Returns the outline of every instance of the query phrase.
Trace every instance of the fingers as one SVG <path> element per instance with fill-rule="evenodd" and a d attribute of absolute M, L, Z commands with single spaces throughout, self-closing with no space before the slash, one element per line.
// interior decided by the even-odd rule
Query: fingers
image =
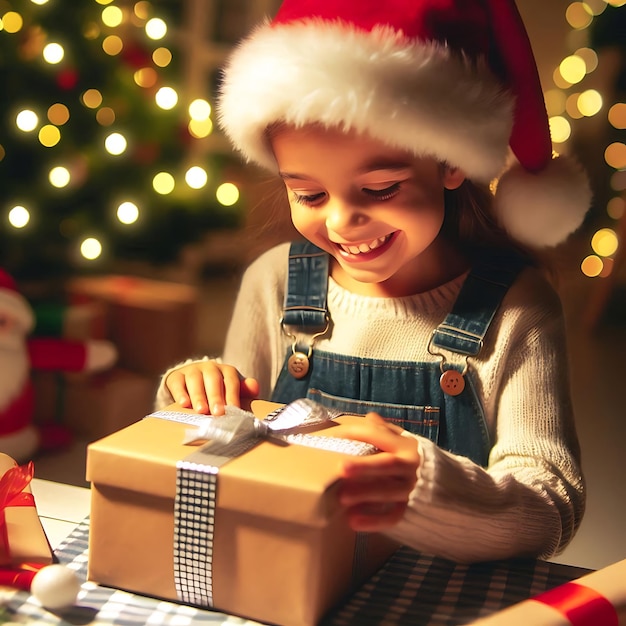
<path fill-rule="evenodd" d="M 417 444 L 414 438 L 402 436 L 403 429 L 384 421 L 379 415 L 371 413 L 367 415 L 361 424 L 342 430 L 341 436 L 367 442 L 377 447 L 381 452 L 363 457 L 352 457 L 345 460 L 343 467 L 343 478 L 339 496 L 341 505 L 345 507 L 351 527 L 359 531 L 379 531 L 396 524 L 402 517 L 408 505 L 408 501 L 417 481 L 417 471 L 420 459 Z"/>
<path fill-rule="evenodd" d="M 352 507 L 347 510 L 348 522 L 351 528 L 358 532 L 376 532 L 385 530 L 398 523 L 402 518 L 407 507 L 407 502 L 398 502 L 375 506 L 371 504 Z"/>
<path fill-rule="evenodd" d="M 259 392 L 259 382 L 251 378 L 243 379 L 239 373 L 234 367 L 213 361 L 201 361 L 184 366 L 170 373 L 165 381 L 165 385 L 171 394 L 174 400 L 182 406 L 192 408 L 199 413 L 212 414 L 217 416 L 225 414 L 225 405 L 241 406 L 241 397 L 256 397 Z"/>

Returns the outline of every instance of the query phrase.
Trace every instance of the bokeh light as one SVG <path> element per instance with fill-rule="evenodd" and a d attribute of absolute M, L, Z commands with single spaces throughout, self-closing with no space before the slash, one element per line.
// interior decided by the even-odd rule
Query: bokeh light
<path fill-rule="evenodd" d="M 580 56 L 572 55 L 565 58 L 561 63 L 559 67 L 559 71 L 564 80 L 571 84 L 571 85 L 579 83 L 586 76 L 587 70 L 585 61 Z"/>
<path fill-rule="evenodd" d="M 200 189 L 207 185 L 208 179 L 208 175 L 206 171 L 202 167 L 198 166 L 193 166 L 189 168 L 185 174 L 185 180 L 188 186 L 193 189 Z"/>
<path fill-rule="evenodd" d="M 37 126 L 39 122 L 39 119 L 37 115 L 33 110 L 26 109 L 19 112 L 16 117 L 16 124 L 19 130 L 26 132 L 32 132 Z"/>
<path fill-rule="evenodd" d="M 582 261 L 581 266 L 581 270 L 584 275 L 590 277 L 598 277 L 601 273 L 603 269 L 603 263 L 602 259 L 595 255 L 589 255 Z"/>
<path fill-rule="evenodd" d="M 615 142 L 606 147 L 605 154 L 604 154 L 607 164 L 617 170 L 622 170 L 626 169 L 626 144 L 619 142 Z"/>
<path fill-rule="evenodd" d="M 608 119 L 612 126 L 619 130 L 626 129 L 626 103 L 621 103 L 621 102 L 613 105 L 609 110 L 608 115 Z"/>
<path fill-rule="evenodd" d="M 139 214 L 139 210 L 136 204 L 130 201 L 124 201 L 118 206 L 116 214 L 119 221 L 124 224 L 128 225 L 134 223 L 138 220 Z"/>
<path fill-rule="evenodd" d="M 16 205 L 9 211 L 8 216 L 8 220 L 11 226 L 18 229 L 24 228 L 28 224 L 30 220 L 30 213 L 25 207 L 20 205 Z"/>
<path fill-rule="evenodd" d="M 64 56 L 64 49 L 60 44 L 52 42 L 46 45 L 43 50 L 43 57 L 46 62 L 50 64 L 57 64 L 61 62 Z"/>
<path fill-rule="evenodd" d="M 225 206 L 231 206 L 237 203 L 240 195 L 238 187 L 232 183 L 226 182 L 219 185 L 216 191 L 216 197 L 219 203 Z"/>
<path fill-rule="evenodd" d="M 70 113 L 68 107 L 61 103 L 55 103 L 48 108 L 47 115 L 49 121 L 53 124 L 57 126 L 64 125 L 68 121 L 70 117 Z"/>
<path fill-rule="evenodd" d="M 112 155 L 117 156 L 125 152 L 127 146 L 127 142 L 125 137 L 120 133 L 112 133 L 105 138 L 105 150 Z"/>
<path fill-rule="evenodd" d="M 61 138 L 61 134 L 59 130 L 56 126 L 47 124 L 43 126 L 39 131 L 38 138 L 41 144 L 46 147 L 52 147 L 58 144 Z"/>
<path fill-rule="evenodd" d="M 619 244 L 617 234 L 611 228 L 604 228 L 599 230 L 593 235 L 591 243 L 592 249 L 598 256 L 605 257 L 612 256 L 617 251 Z"/>
<path fill-rule="evenodd" d="M 124 45 L 122 39 L 116 35 L 109 35 L 103 40 L 102 45 L 104 52 L 110 56 L 115 56 L 121 53 L 123 49 Z"/>
<path fill-rule="evenodd" d="M 70 183 L 71 177 L 69 170 L 63 166 L 56 166 L 50 170 L 49 175 L 49 180 L 52 186 L 57 188 L 61 188 L 65 187 Z"/>
<path fill-rule="evenodd" d="M 101 256 L 102 252 L 102 246 L 99 240 L 92 237 L 84 239 L 80 246 L 80 250 L 81 254 L 85 259 L 90 260 L 94 260 Z"/>
<path fill-rule="evenodd" d="M 153 187 L 156 192 L 162 195 L 166 195 L 171 193 L 175 187 L 175 179 L 170 173 L 166 172 L 160 172 L 154 176 L 153 181 Z"/>
<path fill-rule="evenodd" d="M 572 130 L 569 122 L 564 116 L 557 116 L 550 118 L 549 122 L 553 143 L 565 143 L 570 138 Z"/>
<path fill-rule="evenodd" d="M 155 96 L 155 100 L 158 106 L 164 110 L 168 110 L 173 109 L 176 105 L 178 101 L 178 94 L 173 88 L 169 87 L 161 87 L 157 92 Z"/>
<path fill-rule="evenodd" d="M 164 38 L 167 33 L 167 25 L 162 19 L 158 18 L 152 18 L 146 22 L 145 29 L 147 35 L 150 39 L 155 40 L 159 40 Z"/>

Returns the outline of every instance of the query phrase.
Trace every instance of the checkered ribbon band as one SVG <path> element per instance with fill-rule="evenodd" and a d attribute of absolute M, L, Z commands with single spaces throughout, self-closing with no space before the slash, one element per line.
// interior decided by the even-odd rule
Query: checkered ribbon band
<path fill-rule="evenodd" d="M 215 520 L 217 477 L 218 468 L 182 461 L 177 466 L 177 487 L 175 505 L 174 572 L 175 584 L 178 596 L 185 603 L 213 607 L 212 577 L 213 539 Z"/>
<path fill-rule="evenodd" d="M 248 440 L 237 442 L 227 445 L 213 444 L 195 452 L 177 463 L 176 492 L 174 514 L 174 580 L 178 597 L 182 602 L 193 605 L 213 607 L 213 546 L 219 469 L 228 462 L 249 450 L 257 442 Z"/>

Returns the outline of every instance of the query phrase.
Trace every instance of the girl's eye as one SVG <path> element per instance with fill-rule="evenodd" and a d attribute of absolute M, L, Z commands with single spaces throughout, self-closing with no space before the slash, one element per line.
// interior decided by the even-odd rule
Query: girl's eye
<path fill-rule="evenodd" d="M 322 201 L 325 196 L 325 192 L 321 192 L 314 194 L 307 195 L 303 194 L 299 194 L 293 191 L 293 197 L 295 202 L 301 204 L 309 206 L 314 206 L 318 204 Z"/>
<path fill-rule="evenodd" d="M 397 182 L 383 189 L 373 189 L 363 188 L 363 192 L 379 201 L 384 201 L 389 199 L 395 196 L 400 190 L 401 184 Z"/>

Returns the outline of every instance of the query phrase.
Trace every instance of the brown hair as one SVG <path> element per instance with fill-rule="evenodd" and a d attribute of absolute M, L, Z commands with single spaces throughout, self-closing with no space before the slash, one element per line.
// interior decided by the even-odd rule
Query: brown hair
<path fill-rule="evenodd" d="M 445 215 L 442 234 L 467 255 L 469 259 L 475 259 L 478 254 L 484 254 L 485 250 L 510 251 L 534 261 L 530 252 L 517 242 L 512 239 L 497 222 L 494 214 L 493 203 L 493 194 L 488 186 L 466 180 L 455 190 L 444 189 L 445 205 Z"/>

